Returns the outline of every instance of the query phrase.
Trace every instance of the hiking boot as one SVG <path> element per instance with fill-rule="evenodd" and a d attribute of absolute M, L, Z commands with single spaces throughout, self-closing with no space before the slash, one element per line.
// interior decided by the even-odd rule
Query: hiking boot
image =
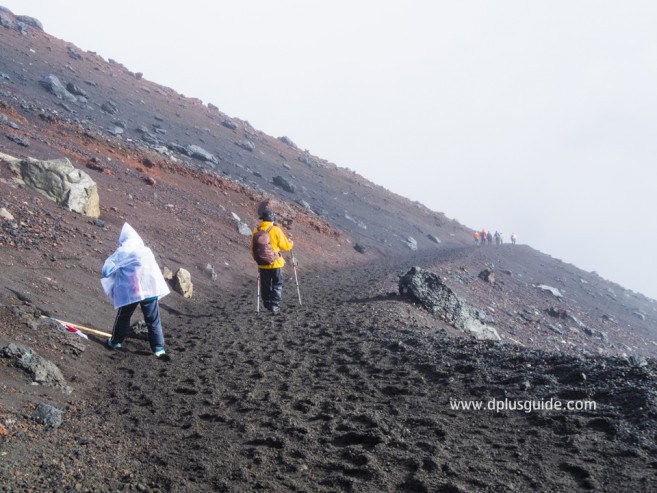
<path fill-rule="evenodd" d="M 111 338 L 107 340 L 107 345 L 112 349 L 118 349 L 122 347 L 121 343 L 115 342 L 113 342 Z"/>
<path fill-rule="evenodd" d="M 280 313 L 280 308 L 277 306 L 272 306 L 271 310 L 272 314 L 276 315 Z"/>

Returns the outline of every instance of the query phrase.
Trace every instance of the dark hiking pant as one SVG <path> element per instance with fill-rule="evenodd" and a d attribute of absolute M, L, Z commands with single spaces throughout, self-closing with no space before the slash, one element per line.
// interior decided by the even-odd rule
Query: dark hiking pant
<path fill-rule="evenodd" d="M 127 336 L 130 328 L 130 319 L 138 305 L 140 306 L 148 329 L 148 338 L 151 349 L 153 353 L 164 348 L 164 341 L 162 328 L 160 318 L 158 302 L 158 298 L 153 298 L 133 303 L 119 308 L 116 317 L 112 333 L 112 341 L 116 343 L 122 343 Z"/>
<path fill-rule="evenodd" d="M 259 269 L 262 301 L 266 309 L 271 310 L 275 307 L 279 307 L 282 295 L 283 282 L 282 269 L 280 268 L 275 268 L 273 269 Z"/>

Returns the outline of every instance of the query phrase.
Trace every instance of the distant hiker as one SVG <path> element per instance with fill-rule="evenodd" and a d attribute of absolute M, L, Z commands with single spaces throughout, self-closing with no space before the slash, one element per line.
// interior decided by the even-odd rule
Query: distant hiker
<path fill-rule="evenodd" d="M 489 231 L 488 230 L 487 237 L 487 242 L 490 246 L 491 245 L 493 240 L 493 236 L 491 232 Z"/>
<path fill-rule="evenodd" d="M 487 237 L 487 233 L 485 229 L 483 227 L 480 234 L 480 241 L 483 246 L 486 242 Z"/>
<path fill-rule="evenodd" d="M 517 237 L 515 233 L 512 233 L 511 237 L 511 241 L 514 246 L 516 243 Z"/>
<path fill-rule="evenodd" d="M 479 241 L 480 237 L 479 232 L 474 231 L 474 240 L 476 245 L 479 245 Z"/>
<path fill-rule="evenodd" d="M 494 236 L 496 245 L 500 245 L 500 235 L 498 231 L 495 231 Z"/>
<path fill-rule="evenodd" d="M 500 245 L 503 245 L 504 243 L 504 239 L 503 234 L 501 231 L 499 234 L 499 239 Z"/>
<path fill-rule="evenodd" d="M 293 247 L 293 242 L 287 238 L 280 227 L 273 225 L 276 217 L 272 210 L 266 207 L 259 210 L 260 225 L 253 230 L 251 244 L 252 256 L 258 264 L 262 298 L 264 306 L 274 314 L 278 314 L 280 310 L 279 306 L 281 301 L 283 284 L 282 268 L 286 263 L 280 252 L 281 250 L 290 251 Z"/>
<path fill-rule="evenodd" d="M 158 299 L 167 295 L 170 291 L 150 248 L 146 247 L 138 234 L 128 223 L 124 223 L 119 239 L 119 248 L 104 262 L 101 283 L 105 292 L 118 310 L 112 331 L 112 336 L 107 341 L 108 346 L 114 349 L 120 348 L 130 330 L 130 319 L 136 308 L 140 305 L 148 330 L 148 338 L 152 353 L 159 359 L 168 360 L 164 346 L 164 338 L 160 319 Z"/>

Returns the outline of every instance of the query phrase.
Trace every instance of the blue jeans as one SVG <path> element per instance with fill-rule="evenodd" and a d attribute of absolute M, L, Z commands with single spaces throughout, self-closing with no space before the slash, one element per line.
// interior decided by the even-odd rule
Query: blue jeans
<path fill-rule="evenodd" d="M 126 338 L 130 328 L 130 319 L 137 306 L 140 305 L 148 330 L 148 338 L 151 349 L 153 353 L 164 348 L 164 340 L 159 311 L 158 298 L 152 298 L 120 307 L 117 312 L 117 314 L 112 332 L 112 341 L 116 343 L 122 343 Z"/>

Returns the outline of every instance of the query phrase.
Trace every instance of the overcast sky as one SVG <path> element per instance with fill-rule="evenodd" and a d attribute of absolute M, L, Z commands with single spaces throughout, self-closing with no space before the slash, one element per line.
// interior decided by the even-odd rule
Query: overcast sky
<path fill-rule="evenodd" d="M 657 299 L 657 271 L 653 254 L 657 240 L 657 103 L 657 5 L 654 0 L 445 1 L 441 0 L 308 0 L 178 1 L 0 0 L 12 12 L 37 17 L 48 33 L 119 62 L 148 79 L 213 104 L 276 138 L 285 135 L 313 154 L 353 170 L 395 192 L 418 201 L 474 229 L 496 229 L 557 258 Z"/>

